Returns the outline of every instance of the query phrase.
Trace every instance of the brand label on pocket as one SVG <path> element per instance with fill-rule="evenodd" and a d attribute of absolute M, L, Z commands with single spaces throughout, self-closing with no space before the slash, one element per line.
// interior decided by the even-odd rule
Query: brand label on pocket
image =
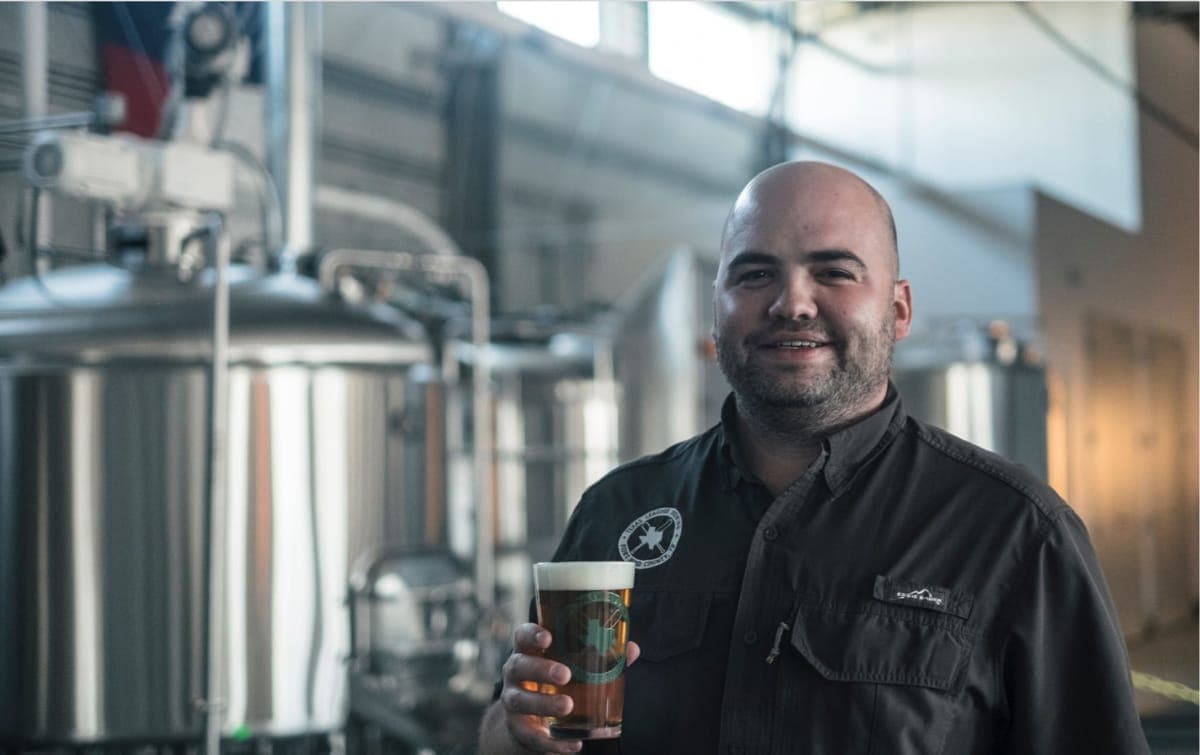
<path fill-rule="evenodd" d="M 875 581 L 873 597 L 884 602 L 913 606 L 959 616 L 965 619 L 969 614 L 972 601 L 969 595 L 961 594 L 939 585 L 894 579 L 879 574 Z"/>
<path fill-rule="evenodd" d="M 892 600 L 898 602 L 909 602 L 921 605 L 930 605 L 940 608 L 945 606 L 949 596 L 949 591 L 942 588 L 926 586 L 907 590 L 893 590 Z"/>

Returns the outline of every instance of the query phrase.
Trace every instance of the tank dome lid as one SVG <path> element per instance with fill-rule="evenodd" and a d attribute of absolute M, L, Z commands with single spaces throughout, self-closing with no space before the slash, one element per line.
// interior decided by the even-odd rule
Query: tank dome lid
<path fill-rule="evenodd" d="M 87 363 L 132 360 L 207 361 L 211 352 L 213 295 L 212 274 L 186 284 L 154 271 L 133 271 L 106 265 L 87 265 L 61 269 L 38 278 L 19 279 L 0 289 L 0 361 L 7 363 L 52 360 Z M 323 291 L 314 280 L 296 275 L 258 276 L 250 268 L 234 267 L 230 274 L 230 360 L 235 363 L 397 364 L 427 361 L 432 351 L 422 325 L 385 305 L 351 305 Z"/>

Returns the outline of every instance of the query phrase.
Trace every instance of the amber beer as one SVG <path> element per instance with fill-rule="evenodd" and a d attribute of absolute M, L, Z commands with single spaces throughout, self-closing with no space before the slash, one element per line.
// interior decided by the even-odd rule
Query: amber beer
<path fill-rule="evenodd" d="M 635 570 L 633 563 L 618 562 L 567 562 L 534 564 L 534 575 L 537 597 L 538 623 L 552 633 L 552 643 L 544 655 L 567 666 L 571 671 L 571 680 L 565 685 L 542 684 L 542 691 L 551 694 L 566 694 L 575 701 L 571 712 L 565 716 L 547 718 L 552 737 L 568 739 L 601 739 L 618 737 L 621 732 L 629 601 Z"/>

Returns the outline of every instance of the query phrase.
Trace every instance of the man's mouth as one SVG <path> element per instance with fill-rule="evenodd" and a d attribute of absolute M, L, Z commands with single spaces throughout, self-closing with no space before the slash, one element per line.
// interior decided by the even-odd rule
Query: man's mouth
<path fill-rule="evenodd" d="M 780 333 L 758 338 L 756 343 L 760 348 L 797 350 L 816 349 L 833 345 L 832 341 L 825 335 L 816 333 L 806 334 L 797 333 L 789 334 Z"/>

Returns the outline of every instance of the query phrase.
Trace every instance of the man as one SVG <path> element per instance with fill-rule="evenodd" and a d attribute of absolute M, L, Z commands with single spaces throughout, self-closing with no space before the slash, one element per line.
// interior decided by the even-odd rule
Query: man
<path fill-rule="evenodd" d="M 667 451 L 617 468 L 583 495 L 554 559 L 559 560 L 632 560 L 638 567 L 631 617 L 632 648 L 626 683 L 624 731 L 619 743 L 586 743 L 586 750 L 632 753 L 886 753 L 1126 754 L 1148 751 L 1133 706 L 1126 656 L 1114 610 L 1081 520 L 1042 481 L 1019 467 L 907 416 L 888 380 L 893 344 L 908 334 L 912 318 L 911 285 L 898 277 L 898 253 L 890 208 L 874 189 L 849 171 L 818 163 L 786 163 L 758 174 L 741 193 L 726 222 L 714 299 L 714 329 L 720 366 L 734 390 L 718 426 Z M 540 656 L 550 633 L 529 623 L 517 628 L 499 699 L 484 717 L 481 752 L 572 752 L 582 743 L 551 740 L 541 717 L 566 710 L 570 699 L 530 691 L 536 682 L 564 681 L 568 670 Z"/>

